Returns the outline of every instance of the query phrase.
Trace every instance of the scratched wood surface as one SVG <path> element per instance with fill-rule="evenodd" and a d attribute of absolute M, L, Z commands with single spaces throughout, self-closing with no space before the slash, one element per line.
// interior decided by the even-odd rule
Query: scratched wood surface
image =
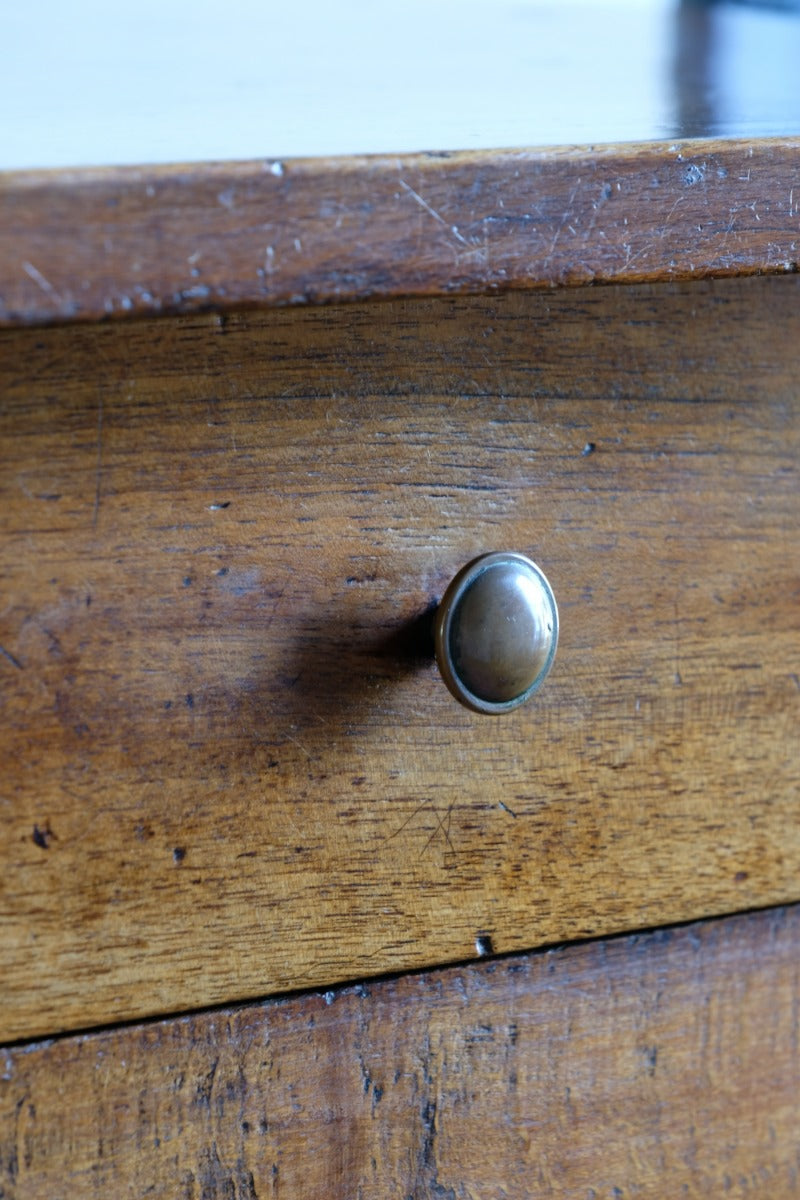
<path fill-rule="evenodd" d="M 558 1197 L 576 1200 L 618 1200 L 622 1197 L 795 1197 L 800 1183 L 800 1057 L 798 1053 L 798 997 L 800 993 L 800 911 L 790 908 L 377 983 L 0 1051 L 0 1194 L 7 1200 L 166 1196 L 199 1200 L 292 1196 L 293 1200 L 384 1198 Z"/>
<path fill-rule="evenodd" d="M 0 815 L 0 958 L 3 968 L 0 1038 L 23 1037 L 465 959 L 483 937 L 499 952 L 800 899 L 797 730 L 800 707 L 800 617 L 797 368 L 800 280 L 765 278 L 272 311 L 226 318 L 205 316 L 4 332 L 0 440 Z M 503 548 L 529 551 L 548 573 L 560 604 L 563 632 L 553 673 L 537 701 L 500 719 L 472 715 L 450 698 L 426 652 L 420 621 L 455 571 L 478 552 Z"/>
<path fill-rule="evenodd" d="M 0 326 L 121 315 L 303 303 L 371 296 L 427 295 L 526 287 L 797 271 L 800 230 L 800 138 L 746 142 L 706 140 L 638 145 L 248 163 L 0 174 Z"/>

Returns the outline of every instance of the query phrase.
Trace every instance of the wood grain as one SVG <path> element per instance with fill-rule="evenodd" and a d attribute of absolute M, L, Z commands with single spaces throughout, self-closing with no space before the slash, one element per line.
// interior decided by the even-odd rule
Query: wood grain
<path fill-rule="evenodd" d="M 798 1051 L 800 912 L 789 909 L 460 968 L 305 997 L 0 1051 L 0 1194 L 7 1200 L 166 1196 L 197 1200 L 291 1197 L 295 1200 L 428 1197 L 551 1197 L 598 1200 L 626 1197 L 761 1197 L 777 1200 L 797 1196 L 800 1155 L 800 1058 Z"/>
<path fill-rule="evenodd" d="M 762 279 L 283 310 L 236 318 L 199 317 L 4 333 L 0 438 L 0 762 L 0 958 L 4 968 L 1 1037 L 13 1039 L 471 957 L 481 936 L 503 951 L 800 899 L 797 726 L 800 707 L 797 279 Z M 554 671 L 537 701 L 500 720 L 473 715 L 453 702 L 419 640 L 418 623 L 455 571 L 478 552 L 504 548 L 527 551 L 544 567 L 559 600 L 563 629 Z"/>
<path fill-rule="evenodd" d="M 710 141 L 492 152 L 98 170 L 0 174 L 0 324 L 11 325 L 112 316 L 330 301 L 371 296 L 428 295 L 526 287 L 796 271 L 800 236 L 800 140 Z"/>

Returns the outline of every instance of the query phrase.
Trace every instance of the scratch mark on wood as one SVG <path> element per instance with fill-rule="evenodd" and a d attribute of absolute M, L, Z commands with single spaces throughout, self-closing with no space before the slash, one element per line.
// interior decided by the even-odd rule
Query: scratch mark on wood
<path fill-rule="evenodd" d="M 101 497 L 102 450 L 103 408 L 103 400 L 101 391 L 98 401 L 97 434 L 97 449 L 95 479 L 95 494 L 92 524 L 93 529 L 97 527 Z"/>
<path fill-rule="evenodd" d="M 51 296 L 60 302 L 60 297 L 58 293 L 47 278 L 31 263 L 27 261 L 23 261 L 21 265 L 26 274 L 37 284 L 46 295 Z"/>
<path fill-rule="evenodd" d="M 682 194 L 676 198 L 664 220 L 661 236 L 663 238 L 666 236 L 671 222 L 672 217 L 678 205 L 682 203 L 685 198 Z"/>
<path fill-rule="evenodd" d="M 623 270 L 628 270 L 631 264 L 635 262 L 651 251 L 652 247 L 650 243 L 646 243 L 643 247 L 634 253 L 632 251 L 632 245 L 629 243 L 624 243 L 623 248 L 627 254 L 623 266 Z"/>
<path fill-rule="evenodd" d="M 565 227 L 568 227 L 568 223 L 572 214 L 572 209 L 576 195 L 579 189 L 581 182 L 580 177 L 576 182 L 570 193 L 565 210 L 560 223 L 556 231 L 551 244 L 549 253 L 545 262 L 545 266 L 548 265 L 554 253 L 561 234 Z"/>
<path fill-rule="evenodd" d="M 311 762 L 313 759 L 313 755 L 301 741 L 288 732 L 285 732 L 284 736 L 298 747 L 307 757 Z"/>
<path fill-rule="evenodd" d="M 677 598 L 674 603 L 674 623 L 673 648 L 674 658 L 674 685 L 680 687 L 683 683 L 681 669 L 681 652 L 680 641 L 681 637 L 680 628 L 680 616 Z"/>
<path fill-rule="evenodd" d="M 459 231 L 457 225 L 450 226 L 444 218 L 434 209 L 412 188 L 402 179 L 400 179 L 400 186 L 404 188 L 418 204 L 438 222 L 451 232 L 456 239 L 465 246 L 469 246 L 469 243 Z"/>
<path fill-rule="evenodd" d="M 25 669 L 19 659 L 1 644 L 0 645 L 0 654 L 10 663 L 19 670 Z"/>
<path fill-rule="evenodd" d="M 386 841 L 391 840 L 400 834 L 422 810 L 429 802 L 427 799 L 420 803 L 411 815 L 405 819 L 397 829 L 386 837 Z"/>
<path fill-rule="evenodd" d="M 514 811 L 501 800 L 498 802 L 498 806 L 504 811 L 514 818 L 517 818 L 518 814 Z"/>
<path fill-rule="evenodd" d="M 438 823 L 431 834 L 421 852 L 421 855 L 425 853 L 439 832 L 443 834 L 446 843 L 451 853 L 455 853 L 454 847 L 450 835 L 450 828 L 453 805 L 450 804 L 443 815 L 439 813 L 436 814 Z"/>

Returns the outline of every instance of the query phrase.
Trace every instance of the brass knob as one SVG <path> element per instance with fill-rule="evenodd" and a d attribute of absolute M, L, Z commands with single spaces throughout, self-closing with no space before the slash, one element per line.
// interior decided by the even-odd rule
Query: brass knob
<path fill-rule="evenodd" d="M 523 703 L 541 686 L 553 663 L 558 639 L 558 613 L 554 594 L 544 573 L 534 562 L 520 553 L 488 553 L 467 564 L 451 581 L 437 610 L 435 621 L 435 650 L 438 667 L 450 692 L 470 709 L 483 713 L 503 713 Z"/>

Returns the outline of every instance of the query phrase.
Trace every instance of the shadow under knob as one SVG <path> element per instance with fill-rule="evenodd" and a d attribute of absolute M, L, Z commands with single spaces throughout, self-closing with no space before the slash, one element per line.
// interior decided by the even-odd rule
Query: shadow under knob
<path fill-rule="evenodd" d="M 484 713 L 502 713 L 514 708 L 529 698 L 542 684 L 552 665 L 558 641 L 558 614 L 554 594 L 545 575 L 533 561 L 518 553 L 488 553 L 468 563 L 450 582 L 435 617 L 435 653 L 440 672 L 451 693 L 470 709 Z"/>

